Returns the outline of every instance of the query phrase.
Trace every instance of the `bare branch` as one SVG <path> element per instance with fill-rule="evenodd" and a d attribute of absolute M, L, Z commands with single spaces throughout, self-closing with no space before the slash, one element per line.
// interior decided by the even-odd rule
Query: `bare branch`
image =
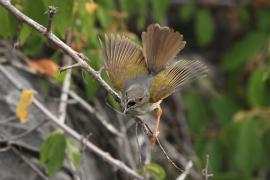
<path fill-rule="evenodd" d="M 96 117 L 107 130 L 113 134 L 120 137 L 124 137 L 124 135 L 117 130 L 111 123 L 109 123 L 108 119 L 100 112 L 94 109 L 92 106 L 79 96 L 73 91 L 70 91 L 68 92 L 71 97 L 83 106 L 86 110 L 92 114 L 94 114 Z"/>
<path fill-rule="evenodd" d="M 192 161 L 189 161 L 186 166 L 184 172 L 175 180 L 185 180 L 191 169 L 193 165 Z"/>
<path fill-rule="evenodd" d="M 202 171 L 202 173 L 205 178 L 205 180 L 207 180 L 212 177 L 213 177 L 213 174 L 210 173 L 209 175 L 208 169 L 209 171 L 208 167 L 209 169 L 209 156 L 207 153 L 206 158 L 206 162 L 205 167 Z"/>
<path fill-rule="evenodd" d="M 102 78 L 99 72 L 93 69 L 85 60 L 81 54 L 75 51 L 58 38 L 57 36 L 52 33 L 45 33 L 47 32 L 47 28 L 46 28 L 27 16 L 25 15 L 21 12 L 7 0 L 0 0 L 0 4 L 18 18 L 20 21 L 25 23 L 32 27 L 44 35 L 49 40 L 55 44 L 55 45 L 61 49 L 67 54 L 74 60 L 78 63 L 79 63 L 81 67 L 91 74 L 101 85 L 104 89 L 110 93 L 114 97 L 116 101 L 120 102 L 121 98 Z"/>
<path fill-rule="evenodd" d="M 38 100 L 34 97 L 33 98 L 33 104 L 44 114 L 55 124 L 60 128 L 67 134 L 79 142 L 83 144 L 91 151 L 102 158 L 103 160 L 107 162 L 113 166 L 126 173 L 130 176 L 137 179 L 141 180 L 145 179 L 143 177 L 138 174 L 138 173 L 131 169 L 122 162 L 114 158 L 107 152 L 105 152 L 89 141 L 84 137 L 71 128 L 65 124 L 60 122 L 58 118 L 52 113 Z M 13 77 L 1 64 L 0 66 L 0 71 L 12 82 L 14 86 L 20 90 L 24 89 L 23 88 L 19 82 L 18 83 L 16 77 Z"/>
<path fill-rule="evenodd" d="M 38 177 L 39 176 L 44 180 L 49 180 L 49 178 L 44 175 L 36 165 L 35 165 L 28 159 L 18 150 L 14 147 L 11 146 L 12 151 L 24 161 L 33 171 L 37 173 Z"/>
<path fill-rule="evenodd" d="M 64 66 L 59 68 L 60 73 L 66 70 L 71 69 L 76 67 L 80 67 L 80 64 L 78 63 L 70 65 L 68 65 Z"/>
<path fill-rule="evenodd" d="M 30 129 L 20 134 L 10 137 L 6 139 L 2 139 L 1 138 L 0 143 L 3 142 L 9 142 L 17 140 L 22 138 L 28 135 L 39 128 L 44 125 L 47 121 L 43 121 L 37 124 L 37 125 Z"/>
<path fill-rule="evenodd" d="M 56 14 L 57 10 L 57 8 L 53 6 L 49 6 L 48 13 L 48 23 L 47 28 L 45 33 L 48 34 L 51 32 L 52 21 L 55 14 Z"/>
<path fill-rule="evenodd" d="M 65 122 L 67 111 L 68 92 L 70 88 L 71 78 L 72 69 L 68 69 L 66 74 L 65 75 L 64 82 L 63 82 L 61 94 L 59 108 L 59 121 L 63 123 Z M 63 63 L 65 66 L 69 66 L 71 64 L 71 60 L 70 56 L 66 55 L 64 55 L 63 59 Z M 67 44 L 69 44 L 71 43 L 72 35 L 70 29 L 67 34 L 66 41 Z"/>

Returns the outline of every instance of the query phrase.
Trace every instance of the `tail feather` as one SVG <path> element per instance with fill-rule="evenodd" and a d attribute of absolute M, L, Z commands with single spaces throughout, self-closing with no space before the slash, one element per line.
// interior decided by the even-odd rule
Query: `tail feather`
<path fill-rule="evenodd" d="M 175 32 L 167 27 L 161 27 L 160 25 L 156 24 L 152 24 L 148 26 L 147 31 L 142 33 L 143 48 L 143 52 L 146 59 L 146 63 L 148 68 L 150 72 L 156 74 L 162 70 L 165 69 L 166 65 L 183 49 L 186 43 L 187 42 L 183 41 L 183 37 L 179 32 Z"/>

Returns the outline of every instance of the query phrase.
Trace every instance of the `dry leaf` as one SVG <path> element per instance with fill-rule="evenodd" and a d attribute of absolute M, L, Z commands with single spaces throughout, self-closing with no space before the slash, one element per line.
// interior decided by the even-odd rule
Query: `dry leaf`
<path fill-rule="evenodd" d="M 58 69 L 58 65 L 56 63 L 49 59 L 43 59 L 39 60 L 27 60 L 27 64 L 34 72 L 51 77 L 55 77 L 56 72 L 57 74 Z"/>
<path fill-rule="evenodd" d="M 20 95 L 20 99 L 17 105 L 16 110 L 16 115 L 19 119 L 21 123 L 26 123 L 28 120 L 28 116 L 29 106 L 31 105 L 33 96 L 33 91 L 31 90 L 23 90 Z"/>
<path fill-rule="evenodd" d="M 91 13 L 95 12 L 96 8 L 97 10 L 98 5 L 96 3 L 92 2 L 88 3 L 86 3 L 85 6 L 86 11 L 90 14 L 93 14 Z"/>

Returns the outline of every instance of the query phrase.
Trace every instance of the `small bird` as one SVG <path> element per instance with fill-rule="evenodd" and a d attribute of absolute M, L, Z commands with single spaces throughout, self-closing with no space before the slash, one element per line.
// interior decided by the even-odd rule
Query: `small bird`
<path fill-rule="evenodd" d="M 142 48 L 123 35 L 117 34 L 105 34 L 101 40 L 102 50 L 104 61 L 104 67 L 113 85 L 114 89 L 121 92 L 121 104 L 124 110 L 124 114 L 128 114 L 136 116 L 140 116 L 152 111 L 156 110 L 156 125 L 155 130 L 150 140 L 152 144 L 154 144 L 159 133 L 158 131 L 162 110 L 160 105 L 163 99 L 165 99 L 178 89 L 182 87 L 192 80 L 207 74 L 207 66 L 196 60 L 185 60 L 181 59 L 173 63 L 173 61 L 178 53 L 183 49 L 186 43 L 181 34 L 168 27 L 162 27 L 158 24 L 152 24 L 147 27 L 147 31 L 141 34 L 143 48 Z"/>

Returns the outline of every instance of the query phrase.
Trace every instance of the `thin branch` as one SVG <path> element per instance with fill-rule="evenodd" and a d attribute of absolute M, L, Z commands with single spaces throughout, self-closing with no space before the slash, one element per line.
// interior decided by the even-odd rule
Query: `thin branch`
<path fill-rule="evenodd" d="M 67 54 L 74 60 L 78 63 L 79 63 L 81 67 L 91 74 L 101 85 L 104 89 L 110 93 L 115 99 L 116 101 L 120 102 L 121 98 L 118 93 L 113 90 L 102 78 L 99 72 L 93 69 L 85 60 L 84 56 L 81 54 L 75 51 L 70 47 L 62 41 L 55 35 L 52 33 L 45 33 L 47 32 L 47 28 L 41 25 L 21 12 L 7 0 L 0 0 L 0 4 L 18 18 L 20 21 L 25 23 L 32 27 L 44 35 L 49 40 L 55 44 L 55 45 L 61 49 Z"/>
<path fill-rule="evenodd" d="M 80 64 L 78 63 L 77 63 L 70 65 L 66 65 L 62 67 L 59 68 L 59 71 L 60 73 L 66 70 L 71 69 L 76 67 L 80 67 Z"/>
<path fill-rule="evenodd" d="M 41 178 L 45 180 L 49 180 L 49 178 L 44 175 L 36 165 L 35 165 L 27 158 L 18 150 L 14 147 L 11 146 L 12 151 L 24 161 L 33 171 L 37 173 L 37 175 L 41 177 Z"/>
<path fill-rule="evenodd" d="M 209 156 L 207 153 L 206 158 L 206 162 L 205 167 L 202 171 L 202 173 L 205 178 L 205 180 L 207 180 L 212 177 L 213 177 L 213 174 L 210 173 L 209 175 Z"/>
<path fill-rule="evenodd" d="M 178 171 L 183 172 L 184 170 L 177 165 L 175 163 L 170 157 L 167 153 L 163 146 L 162 145 L 160 141 L 159 137 L 157 137 L 157 140 L 156 140 L 158 144 L 158 145 L 162 152 L 165 156 L 169 163 L 170 161 L 171 165 L 173 165 Z M 148 124 L 144 122 L 139 118 L 137 117 L 135 118 L 136 122 L 137 122 L 142 125 L 143 128 L 145 132 L 148 137 L 152 137 L 153 136 L 153 132 L 152 131 L 148 125 Z"/>
<path fill-rule="evenodd" d="M 52 113 L 38 100 L 34 97 L 33 98 L 33 104 L 44 114 L 55 124 L 60 128 L 67 134 L 79 142 L 83 144 L 91 151 L 102 158 L 103 160 L 107 162 L 113 166 L 126 173 L 130 176 L 137 179 L 141 180 L 145 179 L 143 177 L 138 174 L 138 173 L 131 169 L 122 162 L 112 157 L 109 153 L 104 151 L 100 149 L 95 145 L 89 141 L 84 137 L 71 128 L 65 124 L 61 123 L 57 117 Z M 14 86 L 20 90 L 24 89 L 23 88 L 17 80 L 15 76 L 14 78 L 1 64 L 0 67 L 0 71 L 12 82 Z"/>
<path fill-rule="evenodd" d="M 193 165 L 192 161 L 189 161 L 186 166 L 184 172 L 175 180 L 185 180 L 187 176 L 190 172 L 191 169 Z"/>
<path fill-rule="evenodd" d="M 4 142 L 8 142 L 17 140 L 22 138 L 28 135 L 39 128 L 44 125 L 47 121 L 43 121 L 37 124 L 37 125 L 30 129 L 18 135 L 13 136 L 6 139 L 2 139 L 1 138 L 0 143 Z"/>
<path fill-rule="evenodd" d="M 59 121 L 63 123 L 65 122 L 67 111 L 67 110 L 68 92 L 70 88 L 71 81 L 71 77 L 72 69 L 68 69 L 65 75 L 64 82 L 63 82 L 61 94 L 59 108 Z M 71 64 L 71 60 L 70 56 L 66 55 L 64 55 L 63 60 L 63 64 L 69 66 Z M 72 35 L 70 29 L 67 34 L 66 41 L 67 44 L 71 44 Z"/>
<path fill-rule="evenodd" d="M 53 6 L 49 6 L 48 13 L 48 26 L 47 24 L 46 34 L 49 34 L 51 32 L 52 22 L 53 18 L 57 11 L 57 8 Z"/>
<path fill-rule="evenodd" d="M 125 136 L 117 130 L 112 124 L 110 124 L 106 117 L 102 115 L 99 111 L 96 110 L 88 103 L 73 91 L 68 91 L 69 95 L 80 104 L 90 113 L 95 115 L 96 117 L 107 130 L 113 134 L 120 137 L 121 137 Z"/>
<path fill-rule="evenodd" d="M 4 120 L 0 120 L 0 126 L 2 124 L 6 124 L 18 118 L 16 116 L 12 116 Z"/>

